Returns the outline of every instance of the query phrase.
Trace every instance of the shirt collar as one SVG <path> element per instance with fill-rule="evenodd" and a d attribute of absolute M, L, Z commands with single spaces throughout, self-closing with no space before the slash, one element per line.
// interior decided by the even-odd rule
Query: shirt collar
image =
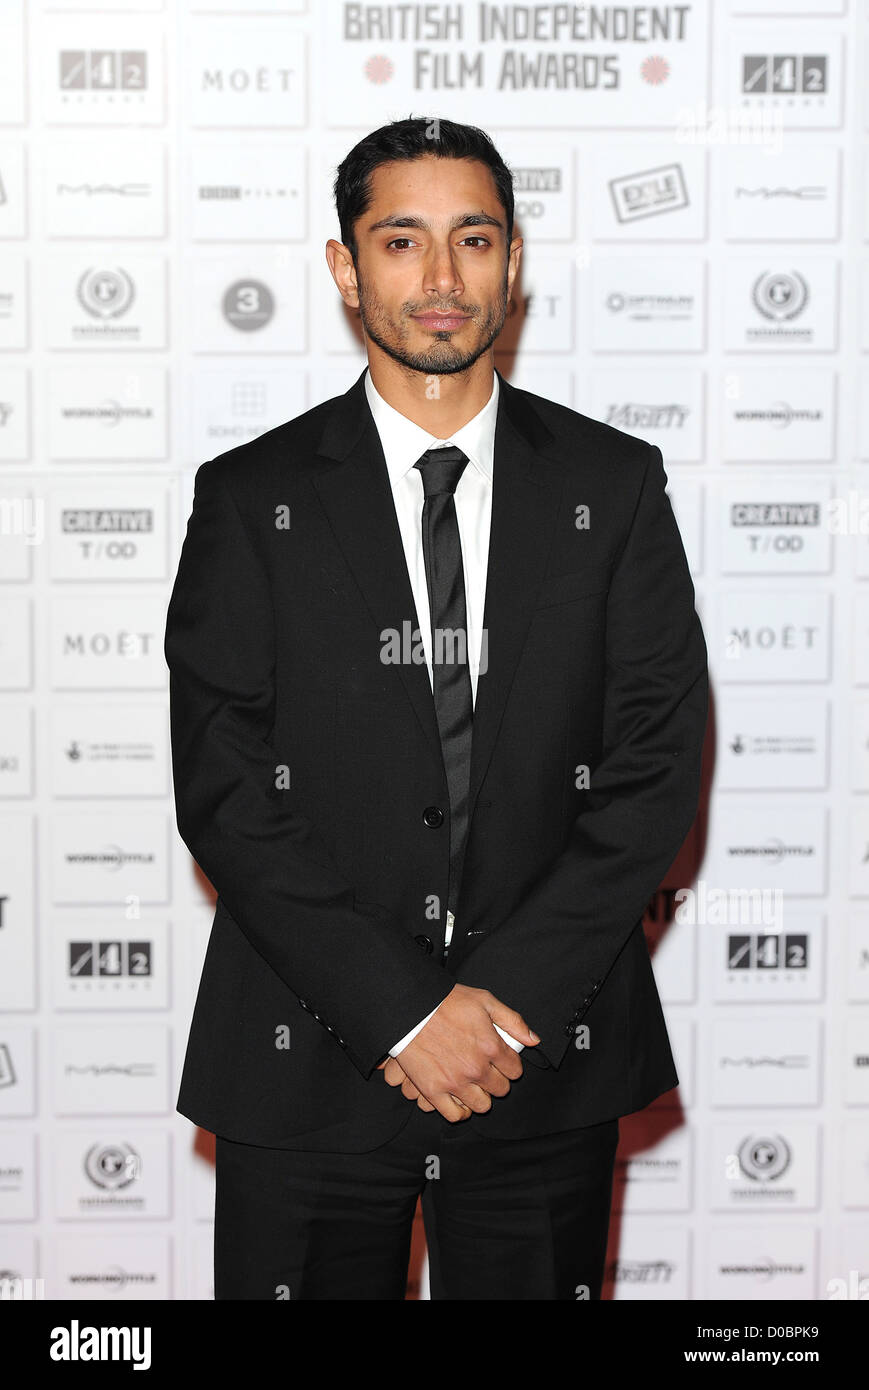
<path fill-rule="evenodd" d="M 387 402 L 376 389 L 371 378 L 370 370 L 366 370 L 364 385 L 368 401 L 380 436 L 387 468 L 391 482 L 405 476 L 428 448 L 448 442 L 461 448 L 473 466 L 491 483 L 494 453 L 494 439 L 499 391 L 498 372 L 493 372 L 493 387 L 489 400 L 475 416 L 446 440 L 434 436 L 403 415 Z"/>

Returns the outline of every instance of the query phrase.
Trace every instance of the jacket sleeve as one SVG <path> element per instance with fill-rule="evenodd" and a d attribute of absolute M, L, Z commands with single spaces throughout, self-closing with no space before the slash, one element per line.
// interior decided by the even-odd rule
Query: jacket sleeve
<path fill-rule="evenodd" d="M 369 1076 L 391 1045 L 444 999 L 455 982 L 380 905 L 358 902 L 312 823 L 293 806 L 292 792 L 277 789 L 275 756 L 270 744 L 275 707 L 273 597 L 267 575 L 216 459 L 201 465 L 196 473 L 194 499 L 167 613 L 164 652 L 170 675 L 170 725 L 176 818 L 180 835 L 228 911 L 257 952 L 330 1031 L 363 1076 Z"/>
<path fill-rule="evenodd" d="M 520 1013 L 542 1040 L 524 1053 L 534 1065 L 559 1066 L 581 1021 L 687 835 L 697 810 L 708 699 L 707 653 L 682 542 L 665 489 L 667 480 L 660 449 L 650 445 L 650 455 L 627 537 L 613 572 L 607 607 L 603 748 L 566 846 L 507 919 L 481 937 L 456 970 L 459 982 L 489 990 Z"/>

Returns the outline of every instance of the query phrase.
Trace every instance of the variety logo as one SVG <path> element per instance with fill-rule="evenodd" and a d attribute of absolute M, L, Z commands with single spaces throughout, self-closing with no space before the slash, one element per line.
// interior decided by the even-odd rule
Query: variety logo
<path fill-rule="evenodd" d="M 675 1272 L 675 1265 L 666 1260 L 624 1260 L 612 1260 L 607 1266 L 605 1278 L 607 1282 L 615 1283 L 648 1284 L 662 1285 L 670 1282 Z"/>
<path fill-rule="evenodd" d="M 644 428 L 681 430 L 691 414 L 691 408 L 688 404 L 672 403 L 653 404 L 649 403 L 626 402 L 612 405 L 607 410 L 605 422 L 616 428 L 631 430 Z"/>

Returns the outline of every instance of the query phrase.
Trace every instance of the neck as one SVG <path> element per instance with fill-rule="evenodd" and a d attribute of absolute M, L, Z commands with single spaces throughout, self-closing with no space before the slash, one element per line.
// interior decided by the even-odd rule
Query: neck
<path fill-rule="evenodd" d="M 446 439 L 476 416 L 489 400 L 494 385 L 494 355 L 490 349 L 464 371 L 453 374 L 440 375 L 416 370 L 396 361 L 367 339 L 368 365 L 373 385 L 384 400 L 401 414 L 438 439 Z"/>

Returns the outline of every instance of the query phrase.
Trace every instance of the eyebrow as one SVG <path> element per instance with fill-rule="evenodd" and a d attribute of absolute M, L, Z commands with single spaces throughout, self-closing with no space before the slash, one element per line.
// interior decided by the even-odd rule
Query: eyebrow
<path fill-rule="evenodd" d="M 431 224 L 420 216 L 392 214 L 370 225 L 367 230 L 371 232 L 386 228 L 418 228 L 424 230 L 431 230 Z M 455 230 L 462 227 L 483 226 L 491 226 L 503 230 L 503 223 L 498 219 L 484 212 L 469 212 L 455 217 L 450 224 L 449 230 Z"/>

